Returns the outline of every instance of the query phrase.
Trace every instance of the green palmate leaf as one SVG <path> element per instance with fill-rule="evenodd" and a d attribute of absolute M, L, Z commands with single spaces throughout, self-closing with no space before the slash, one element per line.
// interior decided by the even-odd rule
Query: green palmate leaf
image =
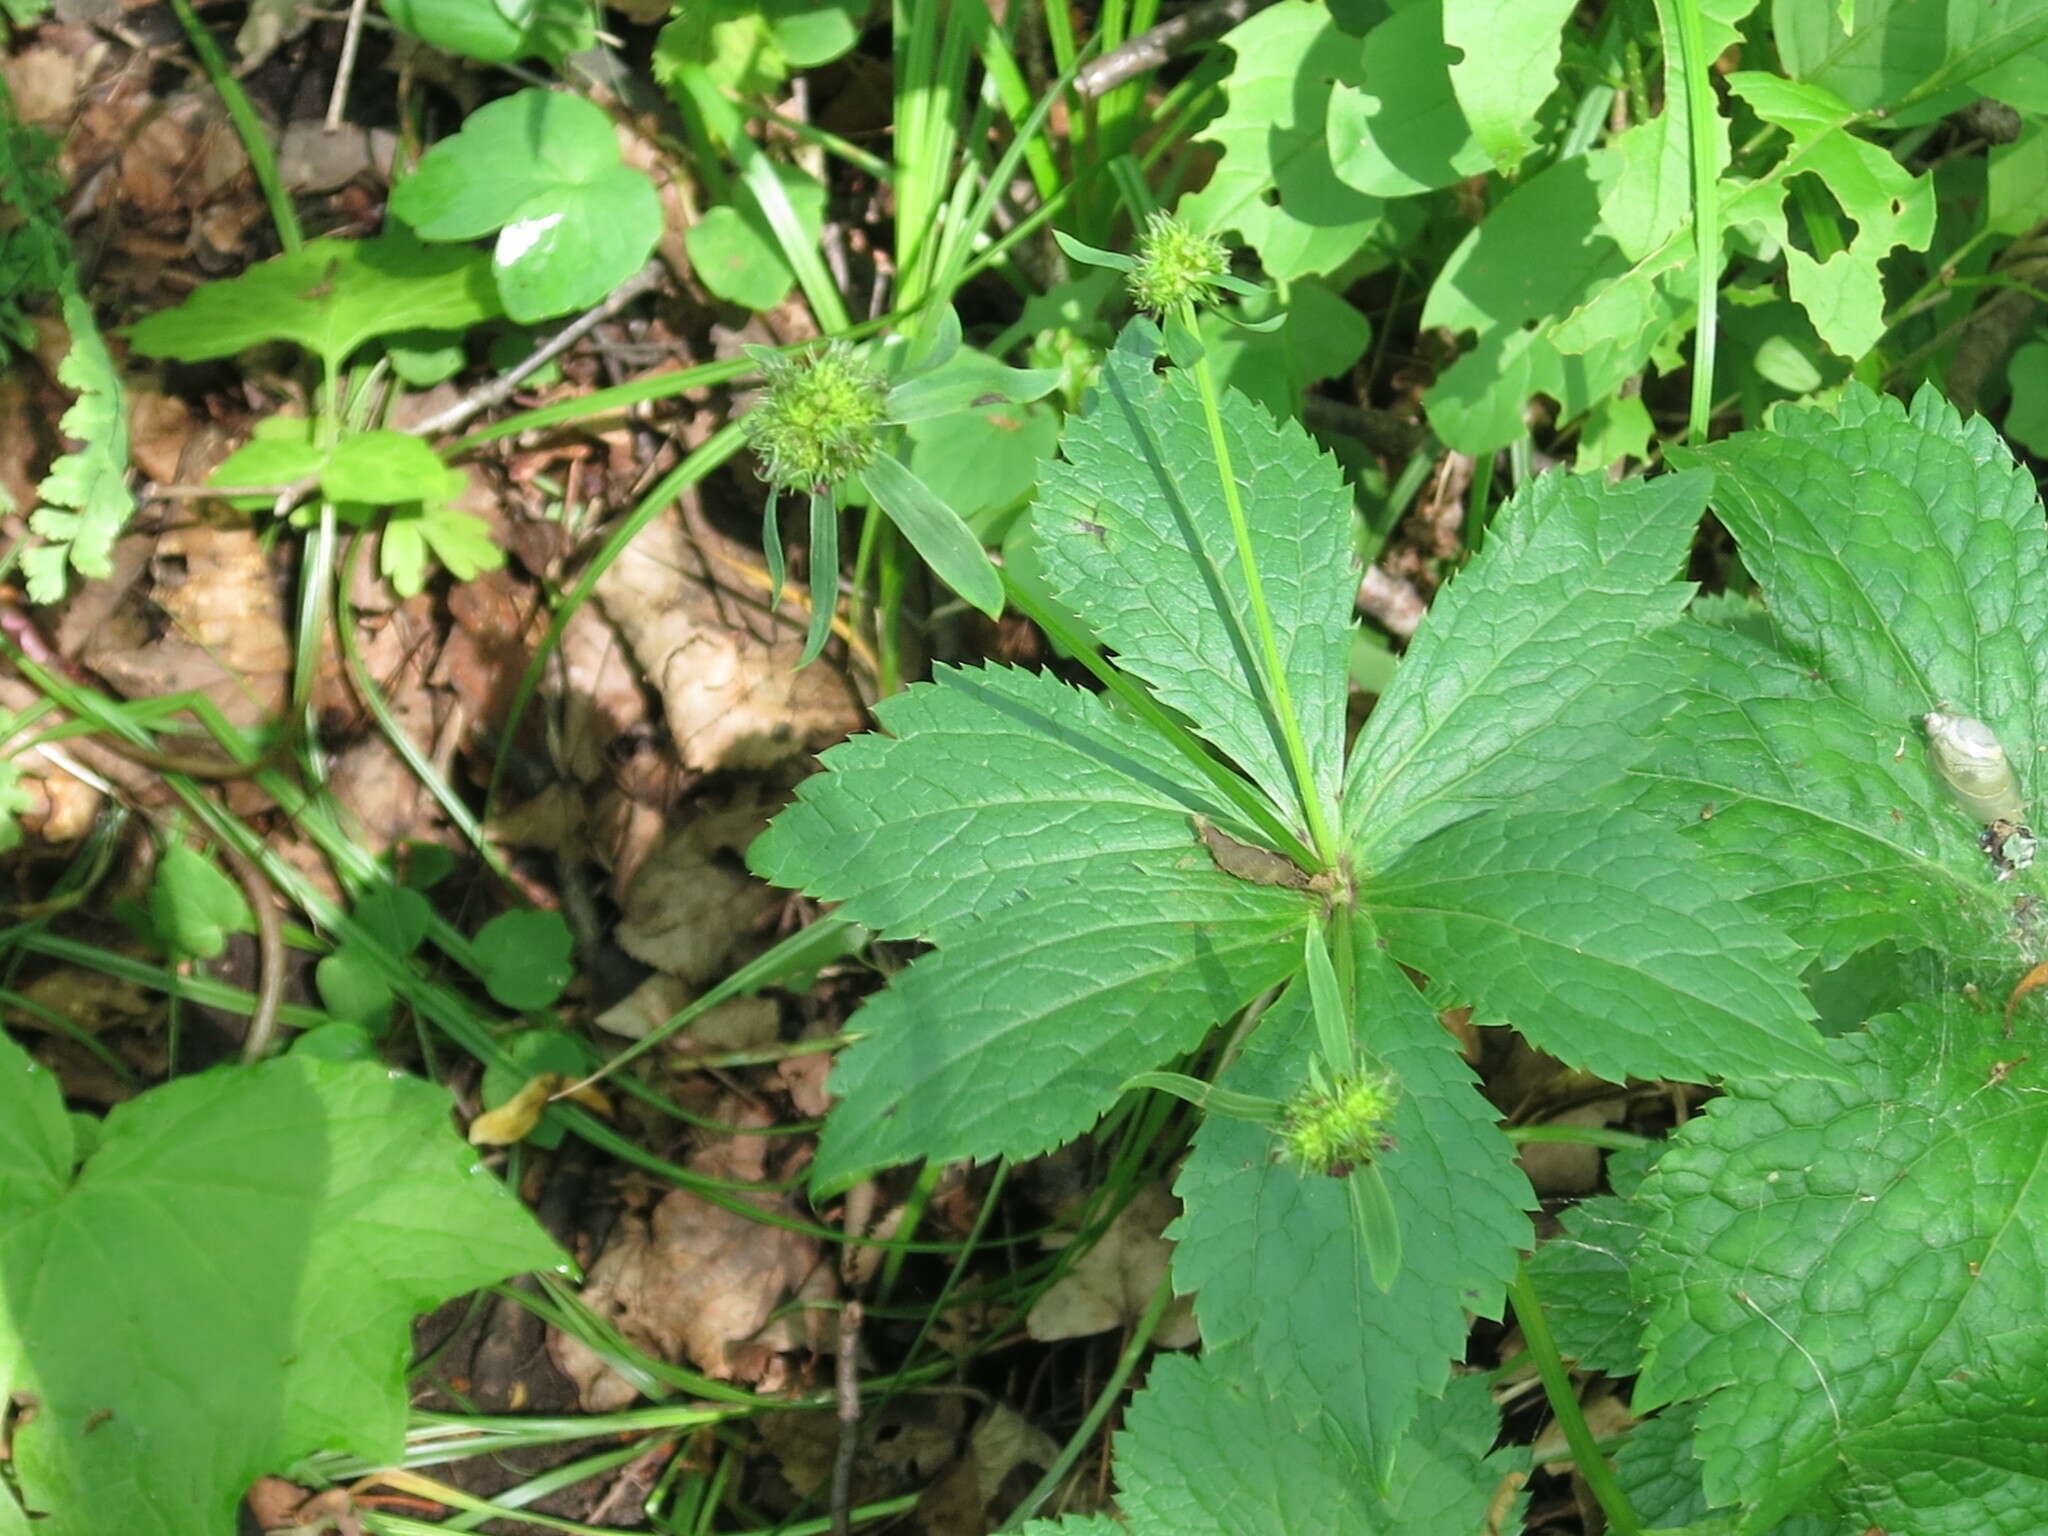
<path fill-rule="evenodd" d="M 1640 1218 L 1628 1203 L 1610 1195 L 1584 1201 L 1562 1214 L 1563 1233 L 1546 1241 L 1529 1262 L 1528 1273 L 1543 1303 L 1543 1311 L 1561 1353 L 1584 1370 L 1626 1377 L 1638 1369 L 1643 1318 L 1630 1293 L 1629 1269 L 1641 1232 Z"/>
<path fill-rule="evenodd" d="M 1707 482 L 1693 474 L 1608 486 L 1596 479 L 1551 474 L 1533 481 L 1497 515 L 1480 558 L 1438 596 L 1430 617 L 1354 746 L 1345 791 L 1347 838 L 1362 868 L 1374 867 L 1432 832 L 1481 810 L 1561 787 L 1575 794 L 1622 771 L 1641 748 L 1642 715 L 1661 713 L 1659 678 L 1633 664 L 1642 638 L 1676 619 L 1691 588 L 1672 581 L 1705 503 Z"/>
<path fill-rule="evenodd" d="M 383 0 L 384 8 L 398 26 L 437 48 L 494 64 L 537 56 L 556 63 L 591 44 L 590 12 L 573 0 Z"/>
<path fill-rule="evenodd" d="M 1906 0 L 1870 0 L 1850 7 L 1814 0 L 1773 6 L 1773 29 L 1782 65 L 1789 76 L 1821 84 L 1860 109 L 1885 108 L 1962 85 L 2048 40 L 2048 6 L 2034 0 L 1991 6 L 1960 4 L 1931 7 Z"/>
<path fill-rule="evenodd" d="M 378 1464 L 399 1456 L 406 1409 L 404 1383 L 411 1317 L 450 1296 L 524 1269 L 561 1262 L 555 1246 L 450 1133 L 446 1092 L 373 1063 L 332 1063 L 297 1057 L 176 1080 L 114 1110 L 81 1169 L 56 1083 L 10 1041 L 0 1043 L 0 1333 L 0 1390 L 35 1407 L 12 1424 L 10 1477 L 40 1536 L 175 1536 L 233 1529 L 236 1503 L 251 1480 L 318 1448 L 347 1451 Z M 0 1481 L 0 1528 L 15 1497 Z"/>
<path fill-rule="evenodd" d="M 1306 0 L 1281 0 L 1249 17 L 1224 38 L 1237 57 L 1225 87 L 1226 109 L 1202 134 L 1222 146 L 1221 160 L 1202 191 L 1182 200 L 1179 213 L 1198 233 L 1237 232 L 1258 254 L 1267 274 L 1279 281 L 1334 271 L 1376 240 L 1388 240 L 1383 202 L 1341 182 L 1332 168 L 1326 130 L 1331 80 L 1358 78 L 1360 40 L 1340 29 L 1326 7 Z"/>
<path fill-rule="evenodd" d="M 1362 83 L 1335 82 L 1329 98 L 1328 141 L 1333 170 L 1347 185 L 1377 197 L 1402 197 L 1446 186 L 1487 169 L 1488 153 L 1475 137 L 1452 86 L 1457 51 L 1445 38 L 1446 6 L 1437 0 L 1425 0 L 1397 11 L 1367 34 L 1361 51 L 1362 65 L 1346 73 Z"/>
<path fill-rule="evenodd" d="M 1463 55 L 1449 67 L 1449 76 L 1472 133 L 1500 171 L 1512 175 L 1535 145 L 1537 114 L 1554 88 L 1562 47 L 1561 28 L 1574 9 L 1571 0 L 1443 0 L 1443 39 Z"/>
<path fill-rule="evenodd" d="M 860 472 L 863 486 L 936 577 L 978 609 L 992 618 L 1001 614 L 1004 602 L 1002 582 L 979 539 L 954 510 L 938 499 L 907 467 L 888 454 L 879 454 Z"/>
<path fill-rule="evenodd" d="M 255 921 L 240 887 L 194 849 L 182 843 L 172 843 L 159 862 L 150 897 L 151 920 L 159 938 L 176 955 L 208 959 L 220 955 L 231 933 L 251 931 Z"/>
<path fill-rule="evenodd" d="M 1306 747 L 1312 784 L 1294 785 L 1251 619 L 1252 609 L 1196 386 L 1182 372 L 1154 373 L 1144 325 L 1135 323 L 1106 361 L 1091 411 L 1070 420 L 1062 443 L 1064 463 L 1047 467 L 1034 517 L 1046 578 L 1064 602 L 1087 614 L 1124 669 L 1149 684 L 1162 702 L 1180 711 L 1298 823 L 1304 792 L 1334 803 L 1340 772 L 1355 565 L 1348 545 L 1352 502 L 1336 466 L 1293 421 L 1280 424 L 1234 393 L 1223 398 L 1223 430 L 1250 521 L 1251 546 L 1278 636 L 1287 685 Z"/>
<path fill-rule="evenodd" d="M 1483 1529 L 1489 1505 L 1517 1459 L 1511 1450 L 1490 1454 L 1499 1418 L 1482 1377 L 1461 1378 L 1440 1401 L 1427 1405 L 1400 1455 L 1399 1489 L 1385 1497 L 1375 1494 L 1352 1446 L 1327 1422 L 1302 1429 L 1289 1407 L 1205 1360 L 1172 1357 L 1155 1362 L 1145 1389 L 1132 1400 L 1116 1448 L 1120 1506 L 1132 1536 L 1397 1536 L 1431 1536 Z"/>
<path fill-rule="evenodd" d="M 1910 733 L 1924 712 L 1945 706 L 1985 721 L 2008 748 L 2030 801 L 2048 789 L 2048 649 L 2048 606 L 2039 599 L 2048 575 L 2048 533 L 2030 475 L 2019 469 L 1989 423 L 1960 416 L 1928 388 L 1908 408 L 1852 384 L 1834 410 L 1782 409 L 1773 434 L 1743 434 L 1698 456 L 1716 474 L 1714 508 L 1737 536 L 1789 649 L 1813 661 L 1841 697 L 1900 734 Z"/>
<path fill-rule="evenodd" d="M 272 341 L 292 341 L 337 370 L 358 347 L 375 338 L 420 328 L 460 331 L 502 314 L 487 261 L 477 252 L 424 246 L 400 234 L 367 241 L 320 240 L 255 266 L 236 279 L 203 285 L 178 307 L 153 313 L 128 331 L 132 346 L 145 355 L 195 361 L 223 357 Z"/>
<path fill-rule="evenodd" d="M 1635 808 L 1685 836 L 1827 968 L 1880 941 L 1919 942 L 1956 957 L 2002 950 L 2012 903 L 2027 893 L 1998 874 L 1978 845 L 1979 828 L 1947 796 L 1928 764 L 1921 727 L 1916 721 L 1874 717 L 1839 695 L 1825 676 L 1755 636 L 1722 624 L 1686 623 L 1654 642 L 1672 667 L 1670 694 L 1679 706 L 1619 792 Z"/>
<path fill-rule="evenodd" d="M 1853 239 L 1822 262 L 1790 242 L 1784 212 L 1788 184 L 1776 177 L 1730 199 L 1722 211 L 1728 225 L 1750 225 L 1785 252 L 1791 296 L 1806 309 L 1818 333 L 1838 354 L 1853 359 L 1868 351 L 1885 332 L 1885 299 L 1879 263 L 1899 245 L 1923 251 L 1933 236 L 1936 212 L 1933 178 L 1914 176 L 1884 148 L 1845 131 L 1859 113 L 1828 90 L 1752 71 L 1730 75 L 1728 83 L 1765 121 L 1785 130 L 1792 142 L 1787 161 L 1824 182 L 1856 227 Z"/>
<path fill-rule="evenodd" d="M 1174 1262 L 1175 1285 L 1193 1292 L 1206 1346 L 1227 1370 L 1254 1382 L 1301 1425 L 1329 1417 L 1337 1433 L 1382 1481 L 1424 1401 L 1441 1392 L 1466 1338 L 1468 1311 L 1497 1318 L 1518 1251 L 1529 1244 L 1529 1191 L 1452 1040 L 1414 988 L 1367 935 L 1356 947 L 1359 1040 L 1374 1063 L 1394 1076 L 1400 1096 L 1390 1129 L 1393 1144 L 1376 1162 L 1400 1226 L 1402 1267 L 1384 1294 L 1374 1282 L 1369 1254 L 1354 1226 L 1344 1181 L 1273 1162 L 1274 1133 L 1259 1125 L 1213 1116 L 1205 1120 L 1175 1188 L 1185 1203 Z M 1270 1011 L 1222 1081 L 1230 1090 L 1290 1100 L 1305 1080 L 1316 1031 L 1304 988 L 1296 987 Z"/>
<path fill-rule="evenodd" d="M 533 89 L 488 104 L 472 112 L 456 135 L 436 146 L 391 194 L 391 209 L 425 240 L 461 241 L 497 234 L 493 265 L 506 313 L 528 323 L 594 304 L 640 269 L 662 229 L 659 199 L 645 176 L 622 164 L 613 123 L 601 109 L 578 97 Z"/>
<path fill-rule="evenodd" d="M 574 940 L 567 923 L 558 912 L 516 909 L 494 917 L 479 930 L 474 939 L 475 953 L 491 996 L 504 1006 L 522 1011 L 549 1007 L 558 999 L 574 973 Z"/>
<path fill-rule="evenodd" d="M 1684 1129 L 1637 1196 L 1648 1227 L 1638 1255 L 1637 1292 L 1652 1311 L 1638 1409 L 1683 1396 L 1701 1397 L 1696 1446 L 1710 1503 L 1742 1507 L 1747 1531 L 1804 1508 L 1830 1516 L 1829 1530 L 1879 1528 L 1931 1536 L 2033 1528 L 2048 1500 L 2048 1474 L 2038 1450 L 2048 1431 L 2048 1340 L 2038 1324 L 2048 1240 L 2048 1071 L 2015 1050 L 1986 1016 L 1954 996 L 1920 1002 L 1832 1046 L 1846 1081 L 1739 1086 Z"/>
<path fill-rule="evenodd" d="M 1133 1074 L 1158 1066 L 1298 962 L 1301 931 L 1315 911 L 1308 894 L 1234 879 L 1216 867 L 1189 820 L 1214 793 L 1165 742 L 1113 714 L 1098 698 L 1026 672 L 953 669 L 878 706 L 878 720 L 891 735 L 860 737 L 826 754 L 826 765 L 749 853 L 762 876 L 842 902 L 841 916 L 891 936 L 938 943 L 860 1015 L 873 1036 L 844 1053 L 833 1086 L 843 1097 L 822 1141 L 816 1177 L 829 1187 L 908 1158 L 1034 1154 L 1085 1129 Z M 1027 1076 L 1032 1094 L 1012 1091 Z"/>
<path fill-rule="evenodd" d="M 773 308 L 787 295 L 796 278 L 772 229 L 756 204 L 742 206 L 722 205 L 710 209 L 684 232 L 684 242 L 694 271 L 715 296 L 757 311 Z M 815 243 L 822 228 L 826 197 L 824 185 L 796 168 L 772 162 L 772 173 L 780 180 L 799 227 Z"/>
<path fill-rule="evenodd" d="M 1810 1023 L 1811 1008 L 1797 983 L 1798 953 L 1789 939 L 1742 905 L 1740 884 L 1715 877 L 1688 858 L 1681 839 L 1631 812 L 1588 808 L 1494 813 L 1456 824 L 1415 846 L 1361 884 L 1361 900 L 1398 958 L 1479 1007 L 1482 1022 L 1511 1022 L 1540 1048 L 1615 1082 L 1633 1075 L 1702 1081 L 1726 1074 L 1827 1073 L 1833 1070 Z"/>
<path fill-rule="evenodd" d="M 39 603 L 57 602 L 65 593 L 69 570 L 92 579 L 110 575 L 113 543 L 135 507 L 126 483 L 128 467 L 128 416 L 120 381 L 89 306 L 69 274 L 63 280 L 63 314 L 71 345 L 58 369 L 59 382 L 77 392 L 77 399 L 60 421 L 61 430 L 81 445 L 57 459 L 37 489 L 42 504 L 31 516 L 30 527 L 46 543 L 24 553 L 30 598 Z"/>
<path fill-rule="evenodd" d="M 396 431 L 376 430 L 347 436 L 332 450 L 322 471 L 322 491 L 333 499 L 382 506 L 404 502 L 445 498 L 449 493 L 449 473 L 438 455 L 420 438 Z"/>

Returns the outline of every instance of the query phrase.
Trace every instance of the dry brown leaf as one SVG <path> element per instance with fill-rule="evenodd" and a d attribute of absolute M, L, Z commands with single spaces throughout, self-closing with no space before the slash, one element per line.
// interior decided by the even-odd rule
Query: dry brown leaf
<path fill-rule="evenodd" d="M 847 735 L 861 724 L 861 712 L 843 675 L 824 659 L 797 672 L 803 639 L 794 626 L 768 615 L 758 597 L 742 598 L 721 585 L 719 572 L 672 512 L 650 524 L 598 581 L 596 593 L 660 698 L 671 736 L 684 766 L 698 771 L 769 766 Z"/>
<path fill-rule="evenodd" d="M 166 530 L 146 549 L 147 598 L 133 591 L 85 636 L 79 658 L 124 696 L 139 697 L 193 691 L 205 694 L 231 723 L 245 727 L 274 719 L 283 702 L 291 660 L 282 606 L 264 550 L 253 529 L 239 519 L 214 523 L 192 520 Z M 116 568 L 133 560 L 140 536 L 117 541 Z M 73 614 L 67 613 L 58 638 L 74 627 Z"/>
<path fill-rule="evenodd" d="M 904 1393 L 862 1414 L 852 1488 L 855 1505 L 923 1488 L 957 1456 L 967 1424 L 968 1403 L 957 1393 Z M 840 1430 L 830 1411 L 777 1413 L 756 1416 L 753 1424 L 793 1493 L 801 1499 L 822 1493 L 835 1461 Z"/>
<path fill-rule="evenodd" d="M 1148 1185 L 1119 1213 L 1101 1239 L 1034 1305 L 1027 1317 L 1027 1332 L 1040 1341 L 1082 1337 L 1134 1324 L 1143 1316 L 1169 1265 L 1173 1246 L 1160 1235 L 1179 1212 L 1179 1203 L 1162 1182 Z M 1169 1304 L 1154 1336 L 1156 1346 L 1187 1349 L 1200 1341 L 1190 1297 L 1177 1296 Z M 1072 1238 L 1047 1239 L 1048 1247 L 1062 1247 Z"/>
<path fill-rule="evenodd" d="M 912 1529 L 922 1536 L 987 1536 L 1001 1525 L 1014 1507 L 1058 1456 L 1059 1443 L 1008 1407 L 997 1403 L 982 1417 L 961 1454 L 919 1498 L 912 1519 Z"/>
<path fill-rule="evenodd" d="M 723 972 L 736 946 L 782 898 L 744 870 L 743 851 L 766 825 L 769 806 L 765 798 L 749 788 L 721 808 L 704 805 L 681 826 L 673 828 L 642 865 L 623 899 L 623 916 L 613 937 L 633 957 L 692 986 L 701 986 Z"/>
<path fill-rule="evenodd" d="M 768 1320 L 819 1266 L 819 1247 L 812 1238 L 727 1210 L 680 1188 L 667 1193 L 649 1218 L 629 1215 L 590 1272 L 583 1299 L 639 1348 L 669 1361 L 684 1360 L 713 1379 L 739 1379 L 743 1363 L 757 1379 L 768 1362 L 735 1358 L 744 1344 L 757 1343 L 777 1352 L 799 1343 L 794 1319 L 781 1318 L 763 1335 Z M 558 1332 L 549 1339 L 555 1364 L 575 1383 L 586 1411 L 609 1412 L 634 1400 L 639 1391 L 578 1342 Z M 787 1203 L 764 1195 L 751 1201 L 767 1209 L 791 1210 Z"/>

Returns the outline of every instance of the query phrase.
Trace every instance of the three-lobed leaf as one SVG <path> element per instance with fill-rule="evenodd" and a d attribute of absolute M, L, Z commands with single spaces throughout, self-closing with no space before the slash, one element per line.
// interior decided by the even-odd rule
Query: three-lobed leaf
<path fill-rule="evenodd" d="M 522 1270 L 561 1262 L 553 1243 L 450 1133 L 446 1092 L 372 1062 L 328 1062 L 300 1055 L 176 1080 L 112 1111 L 82 1167 L 56 1082 L 12 1042 L 0 1037 L 0 1300 L 0 1392 L 35 1406 L 10 1426 L 11 1482 L 40 1536 L 92 1536 L 110 1530 L 157 1536 L 232 1529 L 236 1503 L 251 1480 L 317 1449 L 346 1450 L 378 1463 L 398 1456 L 406 1411 L 405 1374 L 411 1317 L 449 1297 Z M 0 1482 L 0 1527 L 20 1511 Z"/>
<path fill-rule="evenodd" d="M 614 126 L 603 110 L 578 97 L 531 88 L 471 112 L 455 136 L 435 146 L 392 192 L 391 210 L 425 240 L 460 241 L 496 234 L 493 267 L 506 313 L 525 323 L 594 304 L 641 268 L 661 233 L 661 204 L 646 176 L 622 164 Z"/>

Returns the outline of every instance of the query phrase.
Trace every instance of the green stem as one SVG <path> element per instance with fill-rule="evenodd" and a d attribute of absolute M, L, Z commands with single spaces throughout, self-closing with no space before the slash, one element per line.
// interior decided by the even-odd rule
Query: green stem
<path fill-rule="evenodd" d="M 1669 0 L 1684 84 L 1691 167 L 1696 297 L 1695 339 L 1687 440 L 1696 445 L 1706 442 L 1711 416 L 1713 376 L 1717 348 L 1719 255 L 1718 170 L 1714 155 L 1714 101 L 1698 0 Z"/>
<path fill-rule="evenodd" d="M 1525 1265 L 1520 1263 L 1508 1290 L 1517 1320 L 1579 1472 L 1603 1510 L 1611 1536 L 1636 1536 L 1644 1527 L 1616 1479 L 1584 1417 Z"/>
<path fill-rule="evenodd" d="M 1270 705 L 1277 718 L 1310 837 L 1321 868 L 1335 867 L 1339 847 L 1314 781 L 1278 645 L 1277 634 L 1251 542 L 1249 521 L 1235 476 L 1221 418 L 1219 395 L 1208 360 L 1203 354 L 1193 367 L 1228 515 L 1230 519 L 1256 627 Z M 1195 330 L 1191 311 L 1182 316 L 1190 333 Z"/>
<path fill-rule="evenodd" d="M 999 1529 L 1005 1532 L 1016 1530 L 1046 1502 L 1064 1481 L 1075 1461 L 1092 1442 L 1111 1410 L 1122 1400 L 1122 1389 L 1147 1347 L 1173 1297 L 1171 1273 L 1163 1275 L 1133 1333 L 1089 1413 L 1042 1476 Z"/>

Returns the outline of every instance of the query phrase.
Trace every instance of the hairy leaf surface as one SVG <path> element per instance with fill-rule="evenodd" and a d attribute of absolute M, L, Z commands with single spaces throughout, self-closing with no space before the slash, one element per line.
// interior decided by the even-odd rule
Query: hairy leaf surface
<path fill-rule="evenodd" d="M 1047 468 L 1034 516 L 1043 568 L 1057 596 L 1089 618 L 1125 670 L 1149 683 L 1161 701 L 1180 711 L 1298 823 L 1305 793 L 1333 803 L 1341 780 L 1346 672 L 1356 570 L 1348 543 L 1351 499 L 1334 461 L 1292 420 L 1280 424 L 1234 391 L 1222 395 L 1223 433 L 1250 526 L 1250 550 L 1280 644 L 1283 679 L 1306 744 L 1313 783 L 1295 786 L 1279 734 L 1276 695 L 1252 619 L 1247 575 L 1228 516 L 1199 392 L 1184 370 L 1154 373 L 1151 326 L 1132 326 L 1105 361 L 1091 410 L 1070 420 L 1062 442 L 1063 462 Z"/>
<path fill-rule="evenodd" d="M 1402 1095 L 1390 1130 L 1396 1144 L 1377 1161 L 1401 1226 L 1404 1264 L 1390 1292 L 1377 1290 L 1340 1181 L 1274 1162 L 1271 1131 L 1217 1114 L 1205 1119 L 1176 1187 L 1185 1204 L 1173 1268 L 1177 1286 L 1194 1291 L 1206 1347 L 1276 1397 L 1304 1424 L 1325 1412 L 1378 1475 L 1385 1473 L 1424 1400 L 1441 1392 L 1467 1333 L 1466 1313 L 1497 1317 L 1518 1250 L 1530 1244 L 1528 1187 L 1452 1039 L 1403 974 L 1366 938 L 1358 945 L 1359 1040 L 1376 1064 L 1396 1077 Z M 1262 1021 L 1221 1086 L 1271 1098 L 1290 1098 L 1305 1080 L 1314 1029 L 1305 986 L 1297 986 Z"/>
<path fill-rule="evenodd" d="M 1684 1129 L 1637 1196 L 1647 1229 L 1639 1254 L 1637 1292 L 1652 1311 L 1638 1409 L 1683 1396 L 1703 1397 L 1696 1442 L 1712 1504 L 1742 1506 L 1753 1529 L 1809 1503 L 1847 1526 L 1941 1535 L 2033 1532 L 2048 1501 L 2048 1474 L 2038 1450 L 2048 1432 L 2048 1344 L 2038 1320 L 2048 1274 L 2048 1070 L 1999 1036 L 1994 1021 L 1956 996 L 1918 1002 L 1831 1047 L 1848 1080 L 1737 1086 Z"/>

